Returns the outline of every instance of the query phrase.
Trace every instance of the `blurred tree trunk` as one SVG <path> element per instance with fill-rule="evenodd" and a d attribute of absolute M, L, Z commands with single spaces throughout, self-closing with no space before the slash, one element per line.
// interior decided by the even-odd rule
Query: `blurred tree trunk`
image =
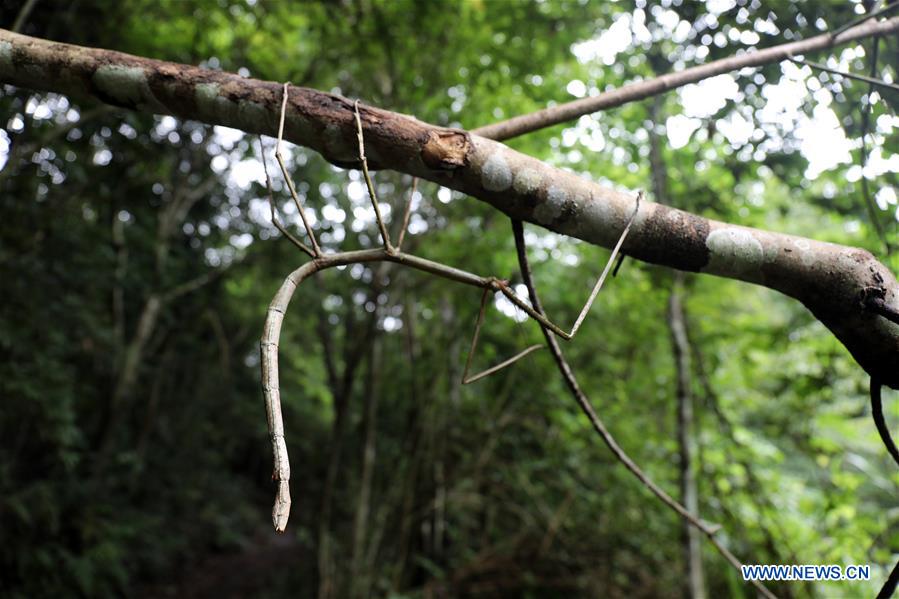
<path fill-rule="evenodd" d="M 326 348 L 325 357 L 333 400 L 334 414 L 328 452 L 328 463 L 321 498 L 318 527 L 318 558 L 319 574 L 318 599 L 326 599 L 342 595 L 333 558 L 331 524 L 335 491 L 343 449 L 343 437 L 346 426 L 348 403 L 353 391 L 357 370 L 363 357 L 368 354 L 376 334 L 377 315 L 376 311 L 367 316 L 364 322 L 357 321 L 353 316 L 351 307 L 346 318 L 346 327 L 344 336 L 343 369 L 338 378 L 332 353 L 333 344 L 326 318 L 320 318 L 318 330 L 322 344 Z M 373 277 L 369 300 L 376 302 L 381 289 L 380 272 Z M 365 327 L 363 331 L 356 330 L 361 326 Z"/>
<path fill-rule="evenodd" d="M 218 182 L 218 178 L 211 174 L 197 187 L 171 179 L 168 186 L 172 191 L 170 199 L 159 212 L 154 246 L 156 278 L 140 310 L 133 336 L 125 343 L 125 296 L 124 281 L 127 271 L 128 245 L 117 210 L 112 213 L 112 238 L 116 253 L 115 281 L 112 302 L 115 341 L 121 354 L 116 357 L 117 374 L 115 382 L 107 404 L 100 432 L 95 472 L 99 478 L 107 467 L 114 444 L 116 432 L 123 423 L 129 400 L 138 381 L 148 345 L 156 332 L 160 317 L 170 302 L 211 282 L 218 273 L 205 272 L 193 280 L 166 289 L 168 270 L 168 259 L 173 237 L 181 229 L 194 205 L 208 194 Z"/>
<path fill-rule="evenodd" d="M 368 383 L 365 394 L 363 423 L 364 439 L 360 484 L 354 520 L 351 578 L 351 593 L 353 597 L 364 598 L 369 596 L 372 582 L 372 572 L 368 569 L 367 550 L 367 543 L 370 537 L 368 529 L 371 504 L 372 482 L 376 458 L 377 416 L 378 403 L 380 392 L 381 349 L 382 341 L 378 336 L 372 343 L 369 361 Z"/>
<path fill-rule="evenodd" d="M 699 515 L 698 497 L 693 456 L 694 434 L 692 430 L 693 418 L 693 397 L 691 389 L 690 359 L 682 300 L 684 273 L 677 272 L 668 305 L 668 322 L 672 337 L 674 358 L 677 372 L 677 432 L 679 451 L 681 501 L 688 511 L 695 515 Z M 690 596 L 694 599 L 705 599 L 706 595 L 702 561 L 700 532 L 684 522 L 685 549 Z"/>
<path fill-rule="evenodd" d="M 407 360 L 410 367 L 410 380 L 408 408 L 405 430 L 408 431 L 402 445 L 404 454 L 409 456 L 404 465 L 400 495 L 398 500 L 399 512 L 397 516 L 399 527 L 396 556 L 391 577 L 391 587 L 402 588 L 408 575 L 415 531 L 415 517 L 416 493 L 419 483 L 420 468 L 423 461 L 421 447 L 426 425 L 422 413 L 422 394 L 417 375 L 422 349 L 417 333 L 417 303 L 413 300 L 407 299 L 405 303 L 406 307 L 405 338 Z"/>
<path fill-rule="evenodd" d="M 671 333 L 676 375 L 676 385 L 677 435 L 679 455 L 679 474 L 682 505 L 692 514 L 698 516 L 698 498 L 693 460 L 693 399 L 691 389 L 691 371 L 689 350 L 682 299 L 685 277 L 683 272 L 676 270 L 668 303 L 668 326 Z M 663 204 L 671 205 L 667 187 L 667 170 L 662 152 L 658 129 L 662 120 L 663 96 L 655 96 L 651 105 L 650 153 L 654 199 Z M 683 520 L 684 554 L 689 594 L 690 599 L 706 599 L 706 594 L 702 560 L 700 531 Z"/>

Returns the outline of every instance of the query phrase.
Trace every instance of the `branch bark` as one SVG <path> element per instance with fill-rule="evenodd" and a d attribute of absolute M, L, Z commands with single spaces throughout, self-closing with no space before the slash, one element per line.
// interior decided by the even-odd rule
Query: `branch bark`
<path fill-rule="evenodd" d="M 693 398 L 690 377 L 690 359 L 682 298 L 684 274 L 678 272 L 668 301 L 668 324 L 672 339 L 672 345 L 676 370 L 677 422 L 677 431 L 679 451 L 679 472 L 681 492 L 681 501 L 686 509 L 695 516 L 699 516 L 699 503 L 695 470 L 693 462 L 694 441 L 693 424 Z M 706 593 L 699 531 L 685 522 L 684 527 L 684 551 L 689 594 L 692 599 L 706 599 Z"/>
<path fill-rule="evenodd" d="M 799 300 L 842 341 L 862 367 L 889 387 L 899 388 L 899 326 L 865 308 L 864 299 L 876 295 L 892 310 L 899 310 L 899 286 L 894 275 L 865 250 L 728 224 L 649 202 L 643 202 L 622 252 L 640 260 L 682 270 L 702 272 L 763 285 Z M 485 201 L 513 218 L 535 223 L 548 229 L 606 247 L 613 246 L 633 209 L 634 196 L 584 179 L 517 152 L 497 142 L 464 131 L 435 127 L 409 116 L 359 104 L 370 167 L 392 169 L 433 181 Z M 112 51 L 61 44 L 0 30 L 0 82 L 89 98 L 140 111 L 165 114 L 233 127 L 252 133 L 275 135 L 280 111 L 281 85 L 199 68 L 127 55 Z M 354 103 L 346 98 L 305 88 L 290 87 L 285 130 L 286 140 L 314 149 L 337 166 L 359 168 Z M 899 29 L 899 18 L 863 24 L 836 37 L 837 42 Z"/>

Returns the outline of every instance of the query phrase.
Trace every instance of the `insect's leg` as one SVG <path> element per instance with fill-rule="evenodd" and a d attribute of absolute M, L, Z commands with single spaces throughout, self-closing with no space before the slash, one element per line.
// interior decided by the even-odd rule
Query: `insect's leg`
<path fill-rule="evenodd" d="M 520 308 L 544 327 L 564 339 L 569 340 L 574 337 L 584 320 L 602 287 L 621 248 L 628 234 L 632 224 L 639 210 L 640 203 L 643 196 L 642 189 L 637 195 L 634 209 L 613 250 L 599 278 L 593 288 L 575 323 L 570 332 L 566 332 L 543 315 L 535 310 L 506 285 L 499 285 L 500 291 L 514 304 Z"/>
<path fill-rule="evenodd" d="M 369 173 L 366 156 L 364 150 L 363 134 L 357 99 L 354 105 L 355 115 L 355 119 L 357 127 L 357 136 L 359 148 L 359 156 L 363 174 L 374 210 L 376 219 L 378 225 L 384 248 L 389 254 L 393 254 L 395 251 L 391 244 L 389 234 L 381 214 L 374 186 Z"/>
<path fill-rule="evenodd" d="M 398 235 L 398 238 L 396 247 L 397 251 L 401 250 L 409 224 L 411 216 L 412 203 L 417 190 L 418 181 L 418 177 L 413 177 L 411 190 L 405 206 L 401 228 Z"/>
<path fill-rule="evenodd" d="M 283 135 L 288 94 L 289 83 L 283 84 L 282 102 L 277 141 L 276 145 L 275 156 L 283 176 L 287 184 L 291 196 L 297 208 L 310 241 L 312 247 L 313 257 L 319 257 L 322 253 L 298 196 L 293 181 L 288 172 L 281 153 L 281 146 Z"/>
<path fill-rule="evenodd" d="M 490 292 L 490 288 L 485 287 L 482 296 L 475 329 L 470 348 L 462 376 L 462 384 L 467 385 L 490 375 L 516 362 L 527 355 L 545 346 L 539 344 L 530 346 L 512 357 L 479 373 L 469 376 L 469 373 L 476 349 L 480 331 L 483 323 L 487 302 Z"/>
<path fill-rule="evenodd" d="M 264 149 L 261 138 L 259 138 L 260 154 L 265 175 L 271 218 L 273 225 L 287 238 L 297 247 L 306 253 L 311 257 L 315 257 L 313 250 L 304 244 L 289 232 L 286 229 L 279 221 L 277 215 L 270 178 L 267 167 L 267 163 L 264 152 Z"/>

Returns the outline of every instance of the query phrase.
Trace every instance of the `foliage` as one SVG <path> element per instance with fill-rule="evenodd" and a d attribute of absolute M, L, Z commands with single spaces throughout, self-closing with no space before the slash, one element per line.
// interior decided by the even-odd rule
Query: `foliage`
<path fill-rule="evenodd" d="M 221 128 L 111 110 L 70 99 L 5 87 L 0 102 L 7 161 L 0 172 L 0 273 L 4 294 L 0 324 L 0 591 L 13 597 L 223 594 L 311 596 L 322 579 L 321 556 L 329 560 L 340 596 L 680 596 L 683 583 L 681 525 L 597 443 L 545 352 L 470 387 L 458 384 L 480 292 L 393 268 L 383 289 L 372 286 L 376 266 L 325 273 L 299 291 L 282 333 L 282 382 L 296 506 L 286 537 L 274 540 L 268 524 L 270 458 L 259 384 L 257 340 L 268 301 L 286 274 L 304 259 L 269 225 L 255 139 Z M 234 0 L 79 2 L 40 0 L 23 33 L 332 90 L 432 122 L 470 128 L 685 66 L 833 28 L 853 18 L 853 5 L 810 2 L 634 3 L 344 0 L 332 3 L 247 2 Z M 869 422 L 865 376 L 831 334 L 798 304 L 764 289 L 707 277 L 689 277 L 687 290 L 701 517 L 722 524 L 727 545 L 748 563 L 875 564 L 872 583 L 783 583 L 774 590 L 788 597 L 871 593 L 899 547 L 892 501 L 899 481 Z M 714 218 L 868 248 L 881 256 L 883 247 L 864 207 L 860 162 L 864 85 L 808 71 L 798 111 L 811 117 L 824 104 L 853 144 L 851 160 L 812 174 L 797 127 L 765 121 L 769 90 L 795 73 L 787 63 L 734 74 L 734 91 L 710 114 L 695 116 L 693 133 L 664 149 L 671 202 Z M 626 260 L 566 353 L 605 421 L 628 452 L 666 489 L 678 488 L 674 363 L 666 318 L 671 272 Z M 625 187 L 650 189 L 648 100 L 509 142 L 540 159 Z M 518 281 L 508 219 L 480 202 L 422 183 L 409 242 L 421 256 Z M 370 247 L 378 241 L 359 174 L 333 168 L 307 149 L 291 148 L 291 169 L 327 248 Z M 529 250 L 544 303 L 556 322 L 572 322 L 608 252 L 528 227 Z M 895 106 L 886 94 L 872 106 L 869 142 L 892 167 L 866 174 L 885 230 L 896 239 Z M 477 360 L 484 367 L 541 338 L 538 328 L 490 309 Z M 751 596 L 736 574 L 707 546 L 704 551 L 710 596 Z M 607 65 L 584 44 L 623 25 L 634 33 Z M 398 214 L 411 181 L 387 172 L 375 174 L 380 196 Z M 367 440 L 375 451 L 367 521 L 357 535 Z M 855 46 L 833 52 L 857 72 L 867 71 L 870 53 Z M 678 118 L 691 108 L 684 92 L 666 94 L 662 114 Z M 161 305 L 149 326 L 155 299 L 205 275 L 202 286 Z M 0 1 L 0 22 L 8 27 L 20 7 Z M 296 219 L 277 180 L 276 193 L 289 223 Z M 366 408 L 377 399 L 373 435 L 367 435 Z M 732 132 L 738 117 L 753 126 L 747 139 Z M 331 463 L 337 463 L 332 497 L 325 499 Z M 681 41 L 670 30 L 679 17 L 688 29 Z M 895 65 L 883 60 L 877 73 L 895 78 Z M 677 120 L 655 125 L 671 139 Z"/>

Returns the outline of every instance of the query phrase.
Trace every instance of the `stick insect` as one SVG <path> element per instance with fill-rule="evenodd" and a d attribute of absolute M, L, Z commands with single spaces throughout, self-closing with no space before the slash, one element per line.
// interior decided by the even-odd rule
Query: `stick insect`
<path fill-rule="evenodd" d="M 282 323 L 289 304 L 298 286 L 311 275 L 329 268 L 351 264 L 375 262 L 392 262 L 419 270 L 466 285 L 483 289 L 480 306 L 471 345 L 463 374 L 463 384 L 469 384 L 495 373 L 544 346 L 532 345 L 514 356 L 477 374 L 469 376 L 490 292 L 500 293 L 542 327 L 567 340 L 573 338 L 583 322 L 602 286 L 639 210 L 642 192 L 637 192 L 634 209 L 610 255 L 607 263 L 570 331 L 565 331 L 533 308 L 513 291 L 508 281 L 494 276 L 483 276 L 401 251 L 411 212 L 412 193 L 407 200 L 400 233 L 394 247 L 382 216 L 375 189 L 368 168 L 358 101 L 353 104 L 357 135 L 359 162 L 378 226 L 381 248 L 324 254 L 318 243 L 283 158 L 281 148 L 290 83 L 283 84 L 278 133 L 274 155 L 291 197 L 297 208 L 308 239 L 308 246 L 290 233 L 279 220 L 261 141 L 260 146 L 264 168 L 272 223 L 286 238 L 311 259 L 288 275 L 270 303 L 260 344 L 262 385 L 273 452 L 273 480 L 278 484 L 272 514 L 272 521 L 277 532 L 284 532 L 288 520 L 291 503 L 289 487 L 290 467 L 285 439 L 280 397 L 278 367 L 278 347 Z"/>

